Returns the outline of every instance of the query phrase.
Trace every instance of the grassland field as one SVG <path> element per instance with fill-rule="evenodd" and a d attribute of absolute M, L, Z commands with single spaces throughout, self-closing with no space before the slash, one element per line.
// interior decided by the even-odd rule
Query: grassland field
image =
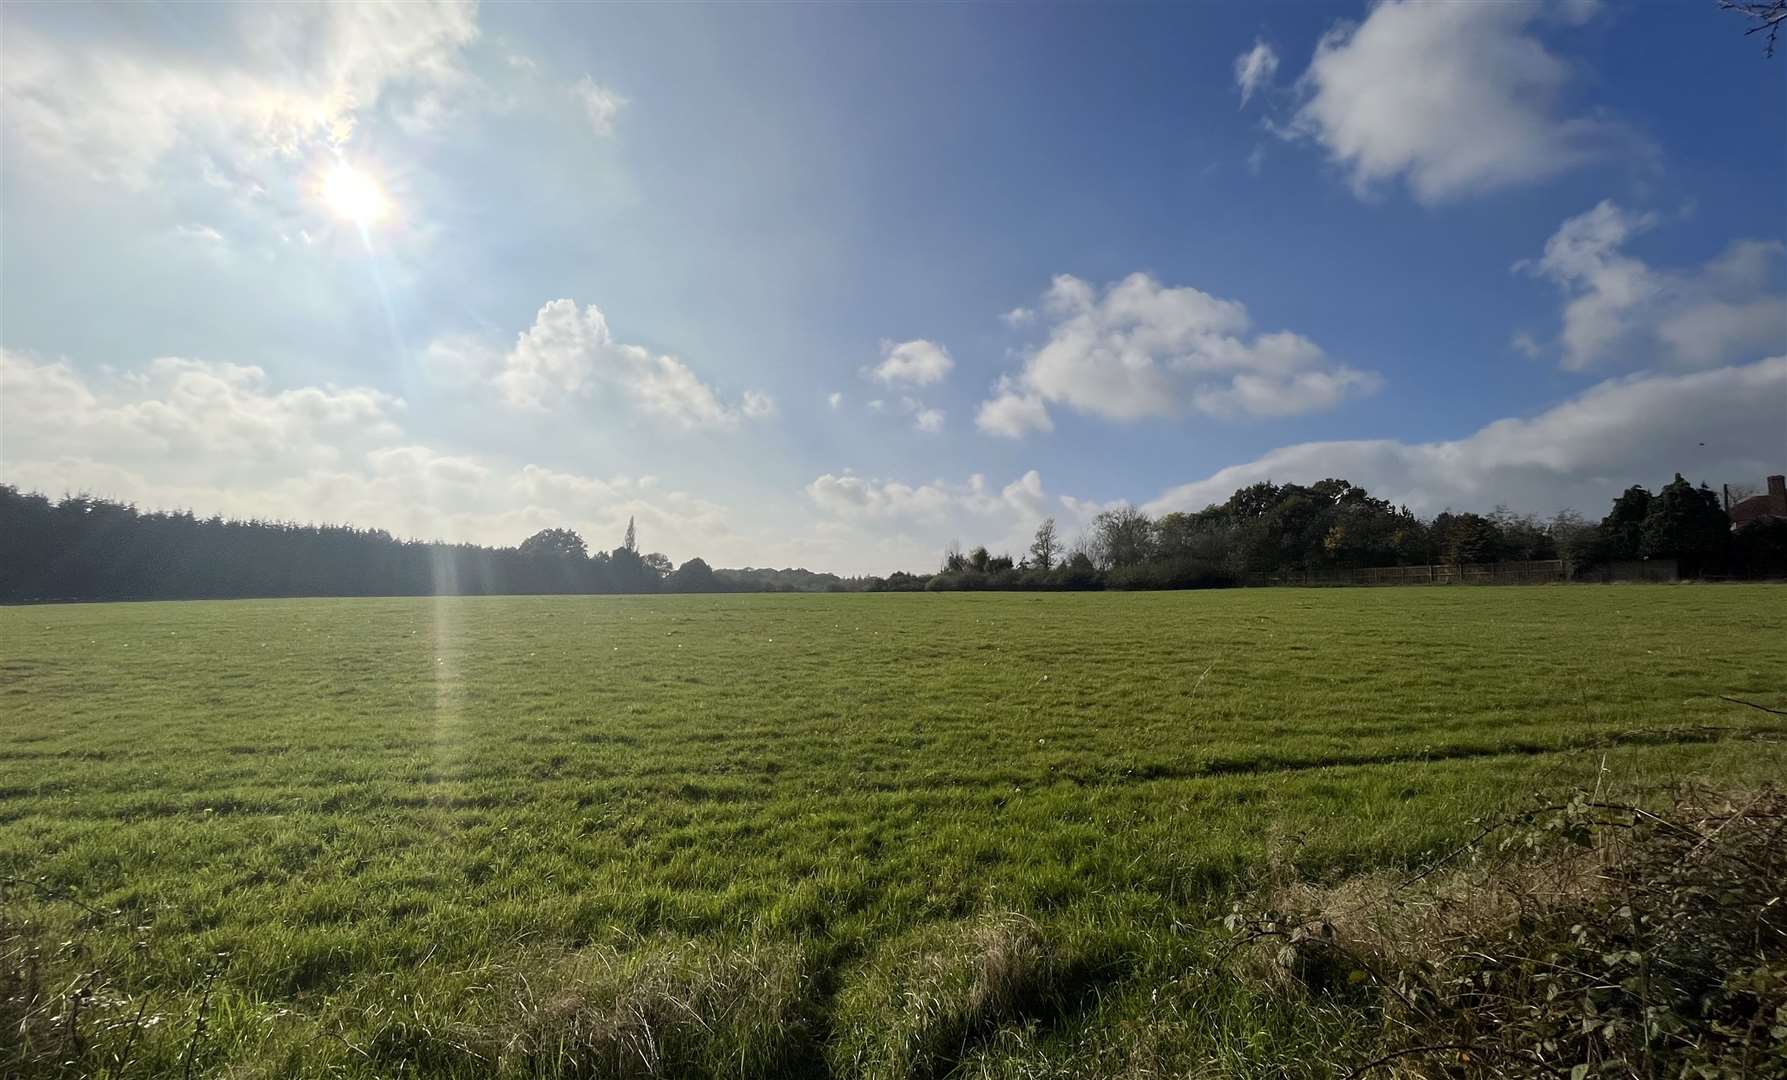
<path fill-rule="evenodd" d="M 1782 719 L 1719 698 L 1787 707 L 1787 590 L 1766 586 L 1629 586 L 1058 594 L 603 597 L 305 600 L 13 607 L 0 618 L 0 956 L 12 974 L 78 1000 L 24 1032 L 0 1073 L 76 1076 L 1041 1076 L 1328 1075 L 1368 1045 L 1366 1020 L 1310 1001 L 1279 1000 L 1211 972 L 1207 960 L 1231 901 L 1271 867 L 1323 881 L 1378 868 L 1418 867 L 1532 794 L 1586 783 L 1641 795 L 1690 776 L 1751 785 L 1787 777 Z M 1019 988 L 1003 1010 L 985 1009 L 987 971 L 1005 971 Z"/>

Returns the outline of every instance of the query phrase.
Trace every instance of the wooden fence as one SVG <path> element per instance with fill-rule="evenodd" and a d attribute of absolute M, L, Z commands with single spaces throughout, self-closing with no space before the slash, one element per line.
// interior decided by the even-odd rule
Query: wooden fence
<path fill-rule="evenodd" d="M 1324 586 L 1446 584 L 1540 584 L 1570 581 L 1570 569 L 1565 559 L 1515 562 L 1382 567 L 1309 573 L 1288 573 L 1261 577 L 1248 582 L 1252 585 Z"/>

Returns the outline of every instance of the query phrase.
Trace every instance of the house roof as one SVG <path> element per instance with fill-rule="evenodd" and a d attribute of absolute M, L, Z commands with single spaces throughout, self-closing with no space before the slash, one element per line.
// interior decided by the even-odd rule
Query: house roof
<path fill-rule="evenodd" d="M 1767 517 L 1787 517 L 1787 495 L 1772 493 L 1766 493 L 1748 497 L 1733 504 L 1729 510 L 1730 519 L 1735 525 Z"/>

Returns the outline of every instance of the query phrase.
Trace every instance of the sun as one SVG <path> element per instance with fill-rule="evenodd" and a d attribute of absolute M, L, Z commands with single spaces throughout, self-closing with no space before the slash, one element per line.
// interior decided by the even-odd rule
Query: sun
<path fill-rule="evenodd" d="M 321 187 L 321 197 L 330 212 L 338 217 L 364 227 L 379 221 L 389 213 L 390 202 L 374 178 L 342 161 L 324 176 Z"/>

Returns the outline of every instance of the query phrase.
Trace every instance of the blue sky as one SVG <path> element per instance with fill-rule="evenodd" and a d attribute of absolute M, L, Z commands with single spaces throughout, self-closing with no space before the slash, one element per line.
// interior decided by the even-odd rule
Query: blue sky
<path fill-rule="evenodd" d="M 1628 482 L 1755 482 L 1787 463 L 1787 66 L 1711 2 L 1620 6 L 1557 4 L 1040 5 L 42 6 L 4 8 L 0 271 L 0 481 L 222 513 L 348 521 L 416 535 L 506 543 L 563 523 L 610 547 L 629 516 L 672 558 L 862 571 L 929 567 L 950 540 L 1016 548 L 1044 515 L 1075 531 L 1105 504 L 1194 509 L 1244 482 L 1344 476 L 1413 507 L 1600 511 Z"/>

